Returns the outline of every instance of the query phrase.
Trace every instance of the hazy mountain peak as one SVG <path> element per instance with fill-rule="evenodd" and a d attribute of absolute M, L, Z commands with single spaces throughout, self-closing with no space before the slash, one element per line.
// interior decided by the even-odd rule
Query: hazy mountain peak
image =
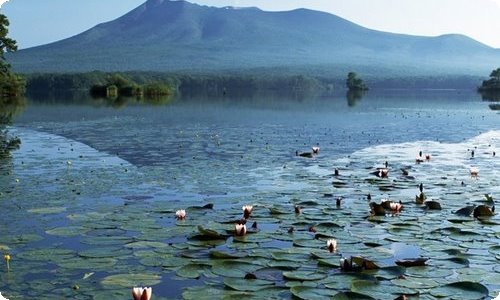
<path fill-rule="evenodd" d="M 181 70 L 208 70 L 285 67 L 330 68 L 341 65 L 345 70 L 355 67 L 369 70 L 380 69 L 399 69 L 412 68 L 421 72 L 427 70 L 449 72 L 488 72 L 500 59 L 500 52 L 463 35 L 445 35 L 437 37 L 426 37 L 387 33 L 368 29 L 331 14 L 305 9 L 280 12 L 269 12 L 254 8 L 242 8 L 230 7 L 218 8 L 198 5 L 185 1 L 161 0 L 150 0 L 114 21 L 104 23 L 66 40 L 35 48 L 22 50 L 8 57 L 12 65 L 19 71 L 39 71 L 140 70 L 170 71 Z"/>

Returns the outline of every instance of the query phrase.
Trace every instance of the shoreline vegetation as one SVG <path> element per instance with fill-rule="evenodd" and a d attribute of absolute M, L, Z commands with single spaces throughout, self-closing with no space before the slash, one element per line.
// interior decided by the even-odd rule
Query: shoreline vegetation
<path fill-rule="evenodd" d="M 87 91 L 95 97 L 106 97 L 107 92 L 112 96 L 140 97 L 175 95 L 240 96 L 264 91 L 285 94 L 295 93 L 302 94 L 311 94 L 311 92 L 328 92 L 345 90 L 346 82 L 345 77 L 323 77 L 284 72 L 280 75 L 272 72 L 263 70 L 255 71 L 248 70 L 240 73 L 231 73 L 227 74 L 219 73 L 193 74 L 148 72 L 144 71 L 116 72 L 108 72 L 96 71 L 84 73 L 42 73 L 22 74 L 26 81 L 26 95 L 52 95 L 75 91 Z M 466 89 L 475 90 L 481 78 L 476 76 L 450 75 L 433 77 L 429 76 L 383 78 L 367 77 L 366 81 L 361 81 L 365 88 L 369 85 L 371 89 L 403 89 L 414 90 L 434 89 L 441 90 L 452 89 L 461 90 Z"/>
<path fill-rule="evenodd" d="M 11 67 L 6 60 L 4 54 L 7 52 L 13 52 L 17 51 L 17 45 L 16 41 L 8 37 L 8 31 L 9 22 L 6 16 L 0 13 L 0 163 L 5 163 L 5 159 L 10 158 L 10 153 L 20 147 L 21 141 L 18 137 L 14 137 L 9 134 L 8 126 L 11 125 L 13 117 L 21 110 L 24 105 L 25 80 L 17 74 L 11 72 Z"/>
<path fill-rule="evenodd" d="M 500 101 L 500 68 L 497 68 L 490 73 L 490 78 L 486 80 L 483 80 L 482 84 L 477 90 L 481 95 L 483 100 L 488 101 Z M 495 104 L 495 110 L 498 110 L 499 106 Z"/>

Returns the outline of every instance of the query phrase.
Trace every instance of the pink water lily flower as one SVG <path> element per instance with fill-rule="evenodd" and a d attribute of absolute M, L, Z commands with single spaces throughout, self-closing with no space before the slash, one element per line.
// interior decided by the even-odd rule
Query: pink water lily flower
<path fill-rule="evenodd" d="M 246 205 L 242 207 L 244 215 L 244 218 L 247 219 L 249 218 L 251 213 L 253 209 L 253 206 L 249 205 Z"/>
<path fill-rule="evenodd" d="M 186 211 L 183 209 L 179 210 L 177 210 L 176 213 L 176 219 L 180 220 L 184 220 L 186 217 Z"/>
<path fill-rule="evenodd" d="M 401 203 L 391 202 L 390 205 L 390 209 L 394 212 L 400 212 L 402 208 L 403 207 Z"/>
<path fill-rule="evenodd" d="M 337 247 L 337 241 L 334 239 L 331 239 L 327 240 L 327 247 L 330 253 L 331 252 L 332 252 L 336 251 Z"/>
<path fill-rule="evenodd" d="M 152 296 L 152 288 L 150 287 L 135 287 L 132 289 L 132 293 L 134 300 L 150 300 Z"/>
<path fill-rule="evenodd" d="M 244 224 L 237 224 L 239 223 L 235 224 L 235 234 L 238 236 L 244 236 L 246 234 L 247 230 L 246 225 Z"/>

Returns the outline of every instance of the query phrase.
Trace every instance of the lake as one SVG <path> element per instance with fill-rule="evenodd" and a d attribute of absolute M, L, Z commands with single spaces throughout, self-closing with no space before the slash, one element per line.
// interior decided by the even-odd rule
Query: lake
<path fill-rule="evenodd" d="M 468 205 L 494 205 L 484 195 L 500 198 L 500 157 L 492 154 L 500 150 L 500 116 L 473 91 L 437 90 L 421 91 L 370 91 L 360 98 L 337 95 L 316 96 L 296 95 L 285 96 L 257 95 L 250 97 L 197 97 L 170 99 L 157 104 L 98 100 L 81 97 L 74 99 L 30 99 L 16 111 L 8 134 L 21 138 L 21 148 L 1 161 L 0 194 L 0 251 L 11 255 L 9 267 L 2 265 L 0 291 L 10 299 L 129 299 L 132 286 L 153 286 L 153 299 L 207 299 L 251 297 L 317 299 L 346 296 L 352 299 L 367 295 L 377 299 L 395 298 L 403 294 L 429 298 L 461 295 L 467 299 L 495 297 L 500 291 L 500 217 L 477 218 L 454 213 Z M 404 204 L 400 213 L 388 210 L 384 216 L 371 216 L 367 194 L 378 204 L 384 199 Z M 234 235 L 235 223 L 243 217 L 243 205 L 253 205 L 245 236 Z M 428 201 L 438 201 L 443 209 L 435 211 L 415 202 L 421 182 Z M 425 266 L 403 267 L 395 265 L 396 260 L 428 258 Z M 354 257 L 354 270 L 340 270 L 341 257 Z M 320 152 L 311 158 L 296 156 L 296 152 L 310 152 L 312 146 L 320 146 Z M 389 178 L 372 175 L 387 162 Z M 327 239 L 337 239 L 338 247 L 332 254 L 326 248 Z M 431 155 L 430 160 L 415 164 L 418 151 Z M 185 208 L 186 220 L 176 220 L 175 212 Z M 470 168 L 479 168 L 479 176 L 471 176 Z M 366 267 L 374 261 L 376 269 Z"/>

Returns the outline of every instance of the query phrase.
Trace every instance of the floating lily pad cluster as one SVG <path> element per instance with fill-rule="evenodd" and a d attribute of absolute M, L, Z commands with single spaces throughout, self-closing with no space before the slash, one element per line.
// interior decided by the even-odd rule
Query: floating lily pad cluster
<path fill-rule="evenodd" d="M 491 149 L 500 147 L 500 132 L 491 132 L 458 144 L 422 142 L 376 146 L 360 150 L 340 159 L 329 159 L 320 153 L 312 159 L 280 154 L 276 156 L 287 167 L 272 168 L 261 166 L 246 174 L 245 182 L 233 179 L 238 188 L 227 194 L 209 178 L 205 193 L 196 193 L 185 177 L 176 189 L 172 189 L 171 174 L 160 175 L 162 168 L 138 168 L 113 156 L 57 136 L 20 131 L 24 147 L 15 156 L 9 183 L 2 183 L 7 193 L 0 195 L 1 208 L 10 212 L 0 230 L 0 250 L 12 253 L 11 272 L 1 272 L 0 290 L 12 298 L 30 297 L 42 299 L 46 296 L 76 299 L 129 299 L 132 286 L 153 286 L 154 299 L 183 297 L 187 299 L 237 297 L 321 299 L 384 299 L 401 295 L 430 297 L 460 297 L 477 300 L 500 292 L 500 221 L 497 215 L 481 218 L 455 212 L 467 206 L 492 205 L 500 190 L 500 161 L 488 154 Z M 257 226 L 242 236 L 234 236 L 234 225 L 242 216 L 242 205 L 254 205 L 247 226 L 255 222 Z M 402 209 L 374 216 L 370 212 L 369 202 L 379 202 L 384 198 L 402 204 Z M 414 201 L 422 182 L 427 201 L 439 202 L 441 210 Z M 219 137 L 213 134 L 206 142 L 205 152 L 212 149 L 216 156 Z M 421 150 L 431 153 L 432 159 L 416 164 L 414 157 Z M 385 179 L 372 175 L 388 161 L 389 174 Z M 353 269 L 342 270 L 339 261 L 344 257 L 353 260 Z M 198 160 L 186 157 L 181 167 L 197 168 Z M 472 165 L 481 169 L 479 176 L 472 178 L 468 171 Z M 337 240 L 336 251 L 328 251 L 327 240 Z M 186 218 L 178 221 L 174 213 L 185 208 Z M 470 149 L 475 149 L 475 157 L 471 158 Z"/>

